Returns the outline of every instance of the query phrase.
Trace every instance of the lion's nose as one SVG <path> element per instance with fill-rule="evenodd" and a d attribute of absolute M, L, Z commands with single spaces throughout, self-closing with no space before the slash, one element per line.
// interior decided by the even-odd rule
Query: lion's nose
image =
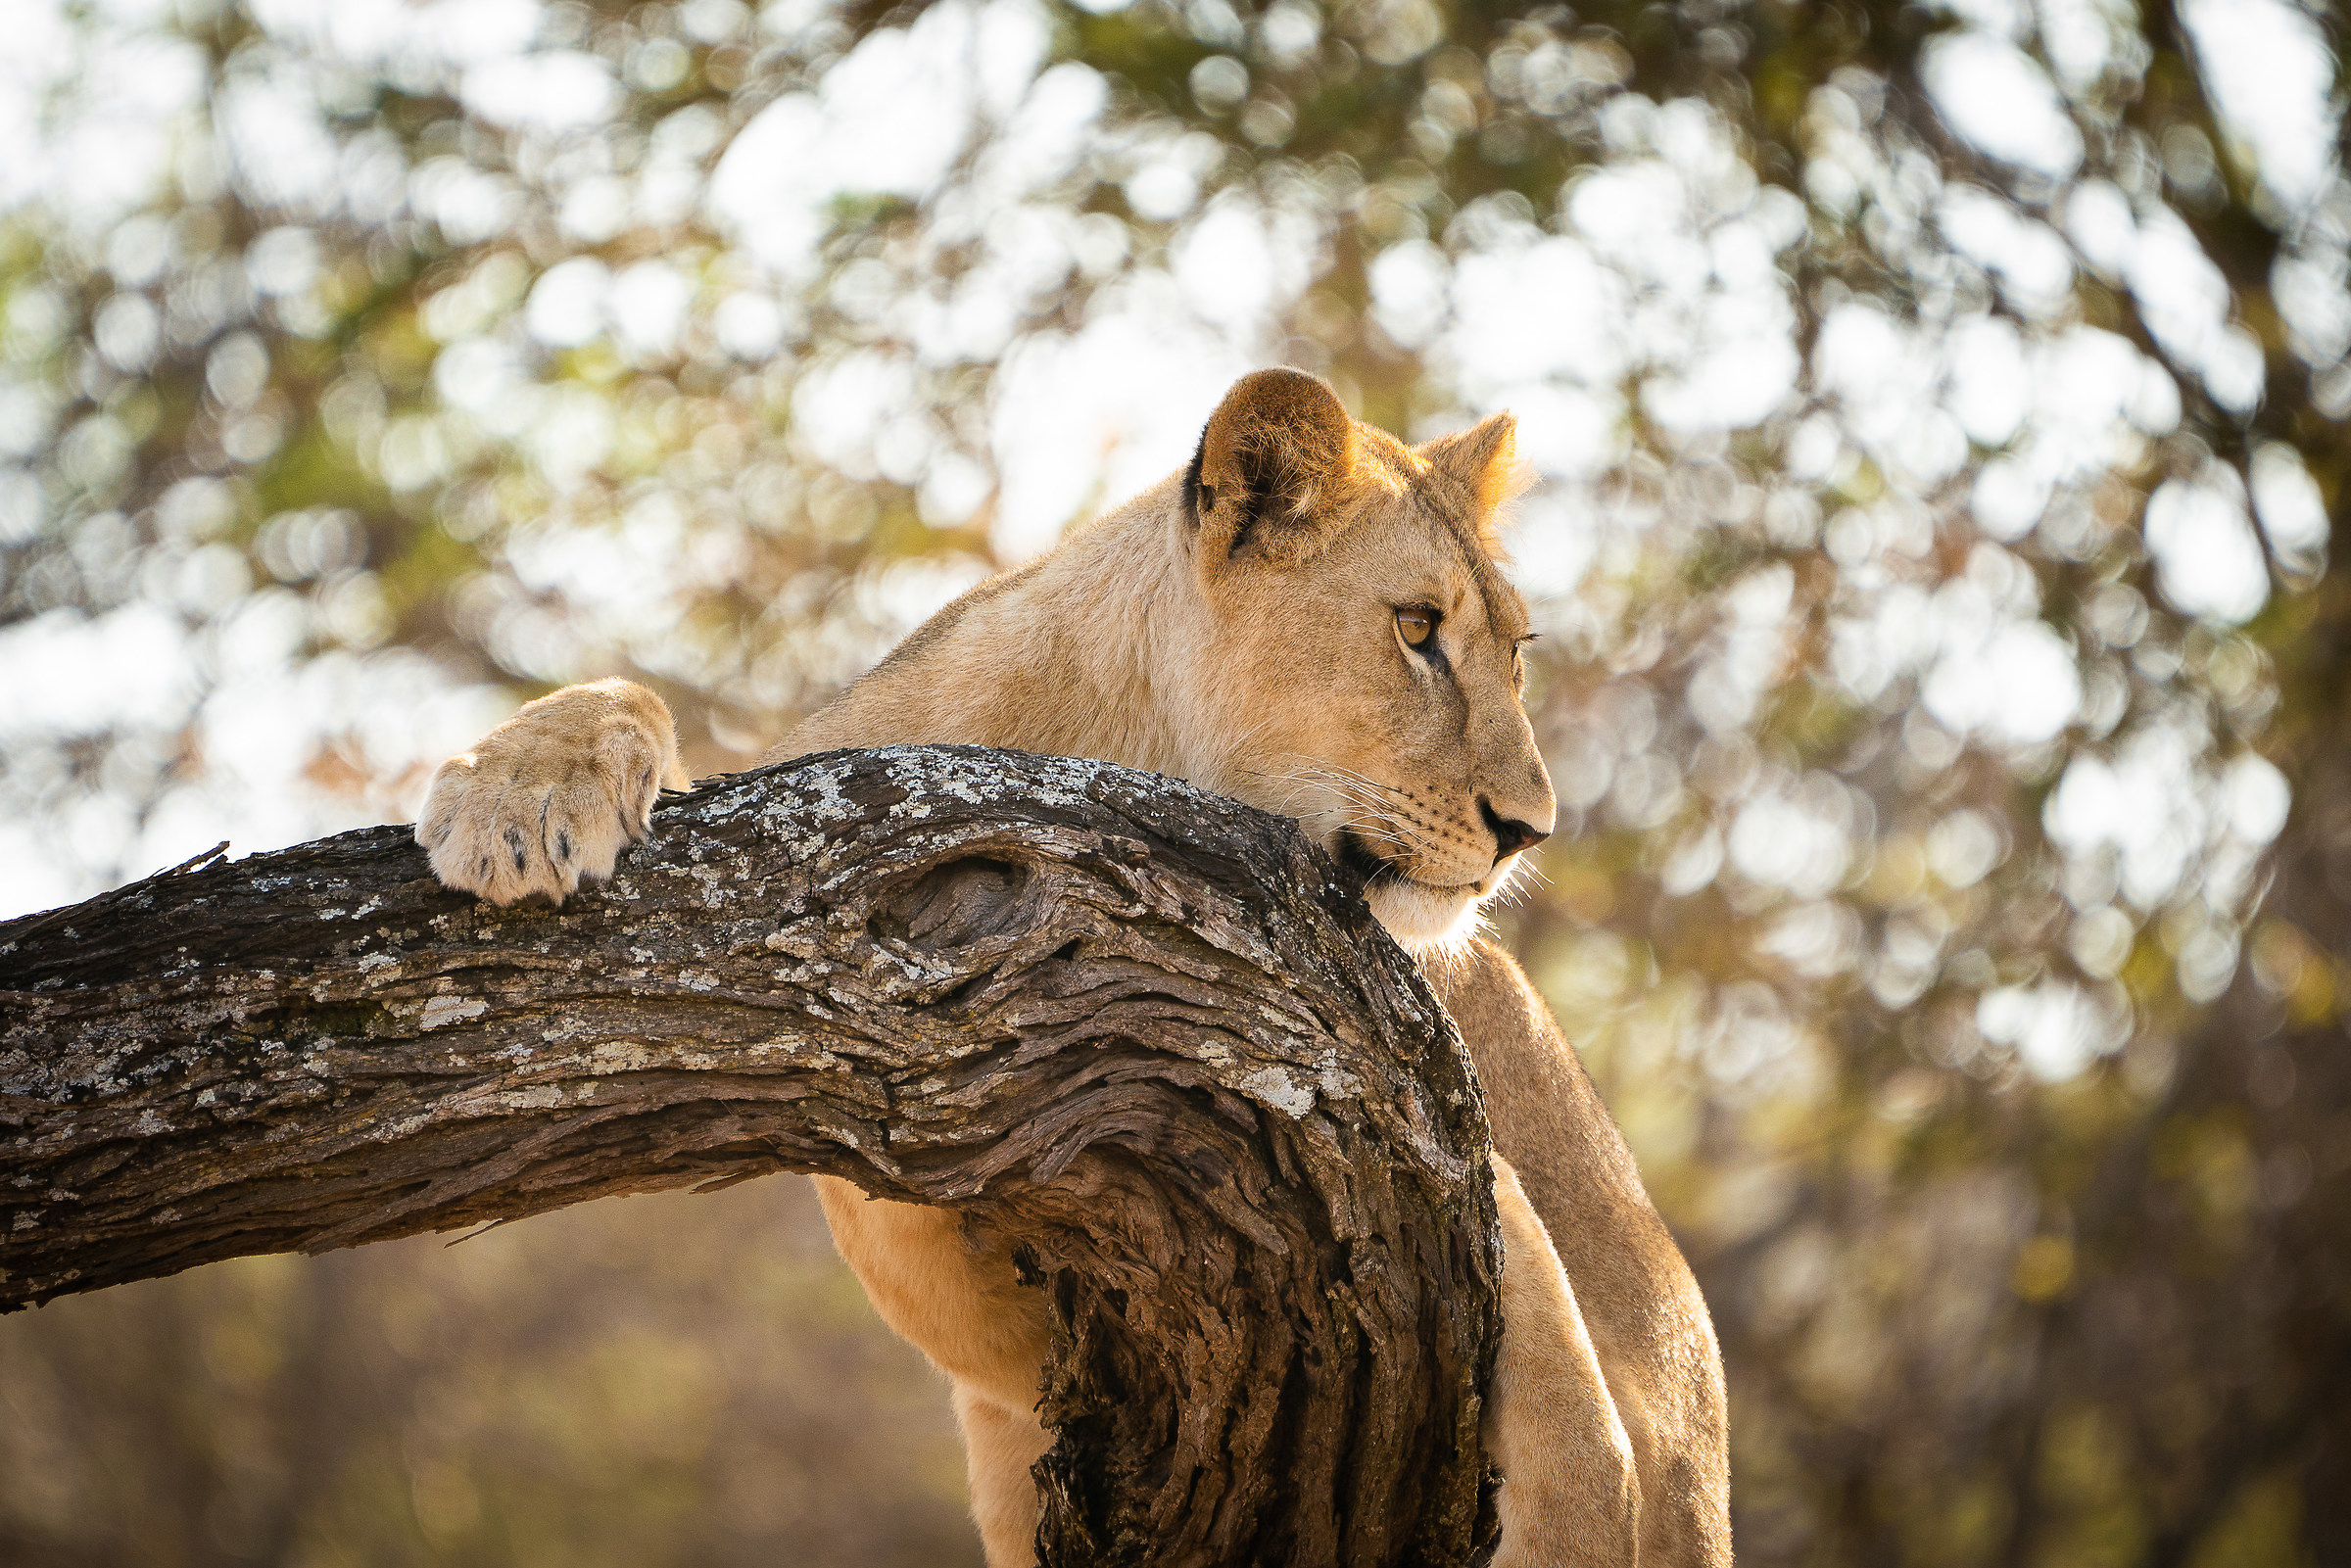
<path fill-rule="evenodd" d="M 1480 798 L 1479 805 L 1482 821 L 1497 840 L 1496 864 L 1521 850 L 1541 842 L 1550 835 L 1548 831 L 1538 829 L 1520 820 L 1501 818 L 1495 811 L 1490 801 Z"/>

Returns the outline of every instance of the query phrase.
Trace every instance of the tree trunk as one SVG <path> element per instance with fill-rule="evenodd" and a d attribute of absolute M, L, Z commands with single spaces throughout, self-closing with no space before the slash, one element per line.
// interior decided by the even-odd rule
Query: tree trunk
<path fill-rule="evenodd" d="M 377 829 L 135 884 L 73 908 L 0 925 L 0 1308 L 260 1252 L 313 1251 L 532 1214 L 592 1198 L 805 1170 L 847 1177 L 878 1196 L 955 1208 L 972 1233 L 1012 1239 L 1049 1296 L 1058 1330 L 1041 1409 L 1061 1438 L 1042 1465 L 1047 1563 L 1452 1563 L 1473 1561 L 1493 1540 L 1492 1483 L 1477 1442 L 1481 1400 L 1497 1340 L 1499 1261 L 1483 1114 L 1457 1033 L 1408 959 L 1382 935 L 1355 888 L 1284 820 L 1111 765 L 962 748 L 896 748 L 811 758 L 716 782 L 660 813 L 658 840 L 628 855 L 615 880 L 565 905 L 497 910 L 438 887 L 405 829 Z"/>

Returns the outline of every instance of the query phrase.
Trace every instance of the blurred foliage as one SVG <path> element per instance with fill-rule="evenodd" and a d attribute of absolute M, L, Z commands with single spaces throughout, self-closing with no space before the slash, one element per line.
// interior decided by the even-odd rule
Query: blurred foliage
<path fill-rule="evenodd" d="M 1542 625 L 1532 704 L 1566 820 L 1507 931 L 1574 1036 L 1708 1290 L 1731 1370 L 1740 1554 L 1751 1562 L 2288 1564 L 2351 1561 L 2351 1077 L 2342 1026 L 2351 988 L 2351 592 L 2333 572 L 2351 469 L 2351 185 L 2343 177 L 2342 19 L 2287 0 L 1480 4 L 777 5 L 205 5 L 62 12 L 20 86 L 49 119 L 58 177 L 0 180 L 0 663 L 134 644 L 187 677 L 157 701 L 0 725 L 0 803 L 94 881 L 143 872 L 210 817 L 183 802 L 274 729 L 303 735 L 288 832 L 393 808 L 451 736 L 423 719 L 432 693 L 635 673 L 671 698 L 698 766 L 736 765 L 946 597 L 1126 485 L 1120 420 L 1195 426 L 1228 369 L 1277 359 L 1326 374 L 1362 415 L 1415 438 L 1511 405 L 1542 477 L 1512 536 Z M 778 1519 L 760 1475 L 831 1475 L 819 1561 L 933 1555 L 940 1412 L 899 1403 L 897 1370 L 715 1394 L 710 1366 L 884 1362 L 789 1289 L 712 1219 L 647 1228 L 592 1211 L 531 1225 L 549 1267 L 480 1288 L 461 1249 L 216 1271 L 0 1324 L 21 1464 L 0 1465 L 0 1514 L 25 1561 L 461 1556 L 436 1518 L 493 1556 L 720 1561 Z M 144 92 L 175 104 L 152 139 L 74 139 L 72 114 Z M 460 1436 L 407 1436 L 409 1402 L 352 1383 L 473 1392 Z M 669 1402 L 652 1437 L 610 1412 L 647 1376 Z M 382 1281 L 384 1329 L 334 1327 L 360 1281 Z M 465 1334 L 393 1330 L 464 1307 Z"/>
<path fill-rule="evenodd" d="M 773 1181 L 705 1198 L 667 1196 L 599 1204 L 530 1227 L 501 1227 L 455 1244 L 425 1237 L 321 1259 L 256 1259 L 102 1294 L 64 1312 L 41 1311 L 9 1323 L 0 1365 L 0 1559 L 24 1567 L 131 1563 L 763 1564 L 783 1561 L 929 1565 L 980 1560 L 964 1505 L 961 1449 L 936 1373 L 874 1322 L 857 1284 L 840 1265 L 808 1187 Z"/>

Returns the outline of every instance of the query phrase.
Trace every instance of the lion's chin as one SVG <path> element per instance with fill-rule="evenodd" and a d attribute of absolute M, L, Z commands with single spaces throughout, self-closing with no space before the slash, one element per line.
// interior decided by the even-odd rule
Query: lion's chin
<path fill-rule="evenodd" d="M 1404 949 L 1417 958 L 1458 951 L 1473 938 L 1480 927 L 1479 906 L 1484 901 L 1476 885 L 1442 888 L 1401 879 L 1385 879 L 1366 889 L 1366 897 L 1375 917 Z"/>
<path fill-rule="evenodd" d="M 1343 828 L 1330 834 L 1325 848 L 1364 878 L 1365 897 L 1376 919 L 1407 951 L 1417 958 L 1461 950 L 1473 938 L 1480 927 L 1479 906 L 1506 884 L 1515 867 L 1478 882 L 1440 886 L 1411 879 L 1394 863 L 1376 854 L 1353 832 Z"/>

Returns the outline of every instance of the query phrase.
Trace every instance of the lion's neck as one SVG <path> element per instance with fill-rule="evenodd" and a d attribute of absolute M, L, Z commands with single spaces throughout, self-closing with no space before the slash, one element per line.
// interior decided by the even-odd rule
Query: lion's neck
<path fill-rule="evenodd" d="M 1186 674 L 1206 629 L 1198 588 L 1174 520 L 1178 481 L 1173 477 L 1022 570 L 992 581 L 942 610 L 833 704 L 796 728 L 769 757 L 890 743 L 968 743 L 1096 758 L 1219 785 L 1219 726 L 1200 710 Z"/>

